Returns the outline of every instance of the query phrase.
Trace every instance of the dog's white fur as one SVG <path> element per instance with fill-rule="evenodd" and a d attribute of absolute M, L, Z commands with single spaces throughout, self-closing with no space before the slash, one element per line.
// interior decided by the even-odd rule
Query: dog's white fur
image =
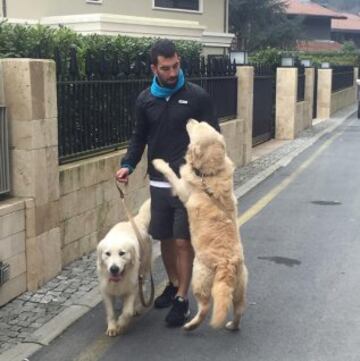
<path fill-rule="evenodd" d="M 191 330 L 197 327 L 204 319 L 210 307 L 210 300 L 212 295 L 214 303 L 211 325 L 215 328 L 221 327 L 225 322 L 230 305 L 233 304 L 234 319 L 226 324 L 227 328 L 233 330 L 239 328 L 240 319 L 245 309 L 245 294 L 247 283 L 247 272 L 237 221 L 237 202 L 233 190 L 233 164 L 226 154 L 224 137 L 205 122 L 190 120 L 187 125 L 187 130 L 190 140 L 186 155 L 186 164 L 181 167 L 180 171 L 181 179 L 174 173 L 167 163 L 160 159 L 152 161 L 156 169 L 162 172 L 171 184 L 174 192 L 184 204 L 188 212 L 192 244 L 195 252 L 192 283 L 193 292 L 198 304 L 198 313 L 191 321 L 184 325 L 184 329 Z M 203 179 L 198 174 L 204 174 Z"/>
<path fill-rule="evenodd" d="M 139 288 L 138 281 L 140 262 L 140 246 L 130 222 L 120 222 L 113 227 L 100 242 L 97 247 L 97 269 L 101 293 L 105 307 L 107 319 L 107 335 L 111 336 L 115 336 L 123 332 L 129 324 L 136 313 L 140 311 L 141 307 L 139 299 Z M 150 200 L 147 200 L 141 207 L 137 215 L 134 220 L 143 238 L 146 242 L 146 246 L 142 255 L 142 262 L 144 262 L 146 274 L 150 271 L 151 263 L 152 243 L 148 231 L 150 220 Z M 114 300 L 117 296 L 121 298 L 123 306 L 121 315 L 116 319 L 114 308 Z M 114 273 L 110 270 L 119 271 Z"/>

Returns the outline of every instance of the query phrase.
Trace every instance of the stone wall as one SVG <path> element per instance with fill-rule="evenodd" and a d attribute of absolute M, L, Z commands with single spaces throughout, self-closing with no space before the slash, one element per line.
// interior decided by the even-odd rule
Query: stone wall
<path fill-rule="evenodd" d="M 13 198 L 8 200 L 4 200 L 0 202 L 0 261 L 1 261 L 9 265 L 9 280 L 0 287 L 0 306 L 27 290 L 26 259 L 26 253 L 25 214 L 25 201 L 20 199 Z"/>
<path fill-rule="evenodd" d="M 120 201 L 119 194 L 114 181 L 114 174 L 118 168 L 119 160 L 125 151 L 118 151 L 112 153 L 60 166 L 59 172 L 60 192 L 60 221 L 62 262 L 63 266 L 96 248 L 97 243 L 114 224 L 126 218 Z M 146 163 L 143 159 L 131 176 L 129 185 L 125 187 L 127 205 L 134 213 L 148 196 L 148 182 L 146 176 Z"/>
<path fill-rule="evenodd" d="M 357 98 L 356 92 L 357 90 L 357 86 L 352 87 L 348 88 L 339 91 L 332 93 L 331 98 L 331 104 L 330 113 L 331 115 L 342 109 L 355 103 Z"/>

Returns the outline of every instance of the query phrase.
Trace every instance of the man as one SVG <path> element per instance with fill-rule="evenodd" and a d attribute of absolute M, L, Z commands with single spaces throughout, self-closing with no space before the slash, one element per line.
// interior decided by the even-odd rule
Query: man
<path fill-rule="evenodd" d="M 213 104 L 209 95 L 201 87 L 186 81 L 180 66 L 180 59 L 173 42 L 165 39 L 156 42 L 150 50 L 151 68 L 154 75 L 151 87 L 141 92 L 136 101 L 136 122 L 127 152 L 121 162 L 121 167 L 116 174 L 116 180 L 127 183 L 129 176 L 141 158 L 146 145 L 148 145 L 148 172 L 150 180 L 151 212 L 150 233 L 154 239 L 161 240 L 161 251 L 164 264 L 169 280 L 168 284 L 163 293 L 155 299 L 155 308 L 172 307 L 165 320 L 168 326 L 174 327 L 183 325 L 190 313 L 187 295 L 191 279 L 193 259 L 194 255 L 190 240 L 190 236 L 186 210 L 178 198 L 171 195 L 170 185 L 152 165 L 151 161 L 156 158 L 161 158 L 168 162 L 174 171 L 178 173 L 180 165 L 184 163 L 184 157 L 189 141 L 186 129 L 186 123 L 191 118 L 209 122 L 215 129 L 220 130 L 215 114 Z"/>

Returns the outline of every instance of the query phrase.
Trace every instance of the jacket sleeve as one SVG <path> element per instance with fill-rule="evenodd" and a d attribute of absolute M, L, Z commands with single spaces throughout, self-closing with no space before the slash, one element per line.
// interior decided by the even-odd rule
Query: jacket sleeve
<path fill-rule="evenodd" d="M 220 128 L 213 99 L 212 98 L 207 92 L 203 91 L 199 99 L 200 105 L 199 113 L 198 118 L 197 120 L 202 121 L 204 121 L 208 123 L 212 126 L 219 132 L 220 132 Z"/>
<path fill-rule="evenodd" d="M 133 171 L 141 159 L 146 145 L 147 144 L 148 130 L 145 112 L 141 101 L 139 96 L 136 102 L 135 109 L 135 123 L 131 138 L 130 138 L 127 151 L 125 155 L 121 161 L 121 167 L 128 167 L 131 173 Z"/>

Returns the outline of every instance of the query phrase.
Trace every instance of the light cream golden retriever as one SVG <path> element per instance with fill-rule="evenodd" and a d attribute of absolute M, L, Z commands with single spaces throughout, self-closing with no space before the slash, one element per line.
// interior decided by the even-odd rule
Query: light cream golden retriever
<path fill-rule="evenodd" d="M 244 256 L 238 227 L 236 222 L 237 216 L 237 202 L 233 192 L 233 164 L 226 154 L 224 137 L 205 122 L 190 120 L 187 125 L 187 130 L 190 140 L 186 155 L 186 164 L 181 167 L 180 171 L 181 179 L 174 173 L 167 163 L 160 159 L 153 160 L 154 167 L 162 172 L 172 186 L 174 192 L 184 204 L 188 212 L 192 243 L 195 253 L 193 268 L 192 289 L 198 304 L 198 311 L 195 317 L 183 326 L 187 330 L 192 330 L 199 326 L 204 319 L 210 307 L 212 295 L 214 303 L 211 326 L 215 328 L 222 327 L 225 323 L 228 311 L 232 303 L 234 315 L 233 320 L 226 324 L 226 329 L 235 330 L 239 328 L 240 320 L 245 308 L 245 295 L 248 273 L 244 261 Z"/>
<path fill-rule="evenodd" d="M 97 269 L 100 285 L 100 289 L 105 307 L 107 319 L 107 335 L 111 336 L 115 336 L 123 332 L 129 324 L 135 314 L 139 312 L 141 308 L 139 298 L 139 288 L 138 281 L 140 262 L 140 246 L 130 222 L 120 222 L 113 227 L 100 242 L 97 247 Z M 144 262 L 146 272 L 150 272 L 151 262 L 152 245 L 151 238 L 148 234 L 148 229 L 150 221 L 150 200 L 147 200 L 141 207 L 137 215 L 134 220 L 143 238 L 146 242 L 146 248 L 143 255 L 142 262 Z M 122 314 L 116 319 L 114 308 L 114 300 L 117 296 L 121 298 L 122 302 Z"/>

